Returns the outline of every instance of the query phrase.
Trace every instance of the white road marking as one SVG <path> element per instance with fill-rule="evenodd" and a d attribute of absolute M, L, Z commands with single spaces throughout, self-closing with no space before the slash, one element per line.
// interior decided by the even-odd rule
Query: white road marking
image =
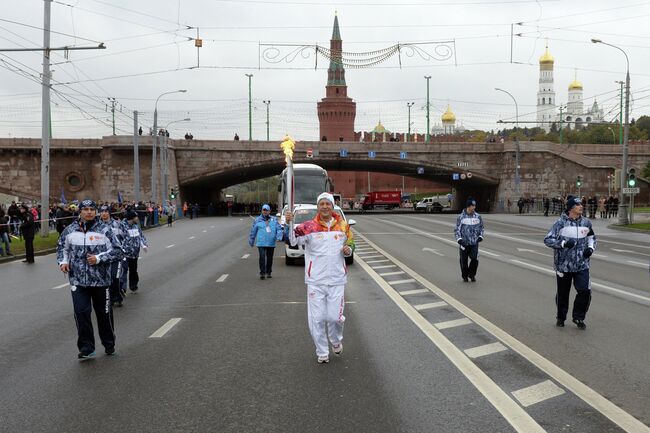
<path fill-rule="evenodd" d="M 62 284 L 58 286 L 53 287 L 52 290 L 60 289 L 66 287 L 70 285 L 69 283 L 64 283 L 66 284 Z"/>
<path fill-rule="evenodd" d="M 494 253 L 484 249 L 481 249 L 480 252 L 480 254 L 484 254 L 482 253 L 495 257 L 501 257 L 501 255 Z"/>
<path fill-rule="evenodd" d="M 171 245 L 166 246 L 166 248 L 171 248 L 175 246 L 175 244 L 171 244 Z"/>
<path fill-rule="evenodd" d="M 403 274 L 405 273 L 402 271 L 395 271 L 393 272 L 389 272 L 378 274 L 383 277 L 383 276 L 387 276 Z"/>
<path fill-rule="evenodd" d="M 563 394 L 566 392 L 550 380 L 546 380 L 538 384 L 534 385 L 512 392 L 513 396 L 519 401 L 522 406 L 527 407 L 532 405 Z"/>
<path fill-rule="evenodd" d="M 190 240 L 195 239 L 195 236 L 190 236 L 188 239 Z"/>
<path fill-rule="evenodd" d="M 251 255 L 249 254 L 245 254 L 240 258 L 245 259 L 246 259 Z"/>
<path fill-rule="evenodd" d="M 468 349 L 464 351 L 470 358 L 477 358 L 483 356 L 485 356 L 507 350 L 505 346 L 499 342 L 492 343 L 483 345 Z"/>
<path fill-rule="evenodd" d="M 394 265 L 387 265 L 377 266 L 373 267 L 374 270 L 381 269 L 389 268 L 394 267 L 396 267 L 396 265 L 392 264 Z"/>
<path fill-rule="evenodd" d="M 439 256 L 443 256 L 445 255 L 441 253 L 434 249 L 428 248 L 424 247 L 426 248 L 422 248 L 422 251 L 426 251 L 431 252 Z"/>
<path fill-rule="evenodd" d="M 371 264 L 384 262 L 388 262 L 391 260 L 387 259 L 382 259 L 380 260 L 376 260 L 368 261 L 365 263 Z"/>
<path fill-rule="evenodd" d="M 181 318 L 172 318 L 156 331 L 151 335 L 150 334 L 149 338 L 161 338 L 179 322 L 181 321 Z"/>
<path fill-rule="evenodd" d="M 368 242 L 439 297 L 497 338 L 505 345 L 523 357 L 620 427 L 625 431 L 650 433 L 650 428 L 583 383 L 506 332 L 478 314 L 460 302 L 404 264 L 368 240 Z M 515 404 L 496 384 L 461 352 L 462 357 L 468 362 L 458 358 L 459 350 L 418 313 L 382 279 L 374 276 L 374 271 L 362 261 L 358 261 L 360 265 L 383 289 L 404 312 L 459 369 L 508 421 L 518 432 L 544 431 L 521 407 Z"/>
<path fill-rule="evenodd" d="M 371 255 L 363 256 L 359 255 L 357 256 L 365 259 L 370 258 L 375 258 L 384 257 L 381 255 Z"/>
<path fill-rule="evenodd" d="M 463 318 L 447 321 L 439 322 L 434 324 L 434 326 L 440 330 L 445 329 L 461 326 L 465 325 L 472 324 L 471 320 L 465 317 Z"/>
<path fill-rule="evenodd" d="M 536 254 L 547 257 L 553 257 L 552 255 L 539 252 L 531 249 L 522 248 L 518 248 L 516 249 L 520 252 L 526 252 L 534 254 Z"/>
<path fill-rule="evenodd" d="M 361 266 L 379 285 L 384 291 L 416 326 L 423 332 L 476 388 L 503 416 L 508 423 L 513 426 L 514 430 L 520 433 L 545 433 L 544 429 L 519 405 L 460 350 L 418 312 L 397 292 L 384 280 L 379 277 L 363 260 L 357 261 Z"/>
<path fill-rule="evenodd" d="M 598 239 L 599 244 L 600 243 L 609 243 L 631 247 L 646 249 L 650 249 L 650 246 L 646 246 L 642 245 L 634 244 L 609 240 Z"/>
<path fill-rule="evenodd" d="M 627 262 L 635 265 L 641 265 L 639 266 L 646 268 L 644 267 L 648 267 L 648 264 L 634 261 L 627 260 Z"/>
<path fill-rule="evenodd" d="M 216 281 L 218 283 L 224 282 L 227 278 L 228 278 L 229 274 L 224 274 L 220 276 Z"/>
<path fill-rule="evenodd" d="M 417 305 L 414 305 L 414 307 L 417 311 L 421 311 L 434 308 L 442 307 L 448 305 L 445 301 L 439 301 L 437 302 L 429 303 Z"/>
<path fill-rule="evenodd" d="M 207 233 L 207 230 L 204 230 L 201 232 L 206 233 Z"/>
<path fill-rule="evenodd" d="M 395 285 L 408 283 L 415 282 L 415 280 L 413 279 L 405 279 L 403 280 L 389 281 L 388 283 L 391 285 Z"/>
<path fill-rule="evenodd" d="M 608 256 L 606 255 L 594 253 L 593 255 L 592 253 L 592 257 L 597 258 L 607 258 Z"/>
<path fill-rule="evenodd" d="M 642 253 L 630 250 L 618 249 L 612 248 L 613 251 L 624 253 L 628 253 L 641 255 L 645 256 L 650 257 L 650 254 Z"/>
<path fill-rule="evenodd" d="M 413 290 L 409 290 L 400 292 L 397 292 L 402 296 L 406 296 L 416 294 L 418 294 L 430 292 L 428 289 L 417 289 Z"/>
<path fill-rule="evenodd" d="M 209 227 L 211 228 L 215 228 L 215 226 L 213 225 L 211 226 Z"/>

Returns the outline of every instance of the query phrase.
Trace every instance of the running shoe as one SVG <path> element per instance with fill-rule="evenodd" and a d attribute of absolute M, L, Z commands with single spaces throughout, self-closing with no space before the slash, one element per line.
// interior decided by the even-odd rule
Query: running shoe
<path fill-rule="evenodd" d="M 318 356 L 317 362 L 320 364 L 325 364 L 329 363 L 329 359 L 328 355 L 324 355 L 326 356 Z"/>
<path fill-rule="evenodd" d="M 114 347 L 110 347 L 105 349 L 105 353 L 107 356 L 111 356 L 115 354 L 115 352 L 116 352 Z"/>
<path fill-rule="evenodd" d="M 93 358 L 95 356 L 95 352 L 94 351 L 89 353 L 80 352 L 78 355 L 78 359 L 81 361 L 82 361 Z"/>
<path fill-rule="evenodd" d="M 573 321 L 576 325 L 578 328 L 578 329 L 582 330 L 586 329 L 586 325 L 582 319 L 573 319 Z"/>
<path fill-rule="evenodd" d="M 336 355 L 341 355 L 343 350 L 343 344 L 341 343 L 337 344 L 332 346 L 333 353 Z"/>

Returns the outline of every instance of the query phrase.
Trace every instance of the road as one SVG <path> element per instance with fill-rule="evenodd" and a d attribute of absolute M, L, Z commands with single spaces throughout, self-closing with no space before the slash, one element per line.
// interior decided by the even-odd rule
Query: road
<path fill-rule="evenodd" d="M 570 325 L 562 329 L 554 327 L 554 282 L 550 252 L 541 242 L 552 218 L 485 215 L 487 230 L 476 283 L 463 283 L 458 272 L 457 250 L 451 233 L 454 217 L 450 215 L 354 216 L 359 249 L 350 270 L 346 298 L 345 352 L 327 365 L 318 365 L 306 323 L 305 291 L 302 266 L 285 267 L 282 247 L 276 248 L 273 280 L 258 280 L 257 251 L 245 244 L 251 218 L 203 218 L 145 232 L 152 248 L 140 261 L 140 293 L 128 297 L 124 307 L 115 311 L 118 356 L 108 358 L 101 353 L 93 360 L 81 363 L 76 360 L 76 334 L 68 285 L 57 269 L 54 255 L 39 257 L 33 267 L 16 262 L 0 266 L 0 432 L 301 432 L 324 431 L 387 432 L 589 432 L 650 431 L 650 376 L 647 372 L 650 293 L 647 262 L 650 255 L 650 236 L 595 229 L 601 244 L 593 263 L 594 294 L 585 332 Z"/>

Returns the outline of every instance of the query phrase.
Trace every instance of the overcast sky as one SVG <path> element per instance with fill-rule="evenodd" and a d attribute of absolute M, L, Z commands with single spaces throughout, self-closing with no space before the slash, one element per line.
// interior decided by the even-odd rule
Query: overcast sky
<path fill-rule="evenodd" d="M 265 44 L 329 45 L 334 15 L 337 10 L 344 52 L 363 53 L 384 49 L 398 43 L 453 41 L 454 55 L 448 60 L 428 60 L 403 52 L 401 70 L 396 55 L 376 66 L 346 70 L 348 93 L 357 103 L 356 130 L 371 130 L 380 119 L 387 129 L 401 132 L 407 129 L 407 101 L 416 102 L 412 110 L 413 130 L 425 133 L 426 75 L 430 75 L 431 125 L 437 124 L 448 102 L 460 122 L 468 129 L 498 129 L 497 119 L 514 119 L 514 106 L 510 97 L 493 89 L 500 86 L 513 94 L 519 105 L 520 120 L 534 121 L 540 59 L 547 39 L 555 63 L 555 88 L 558 102 L 567 103 L 567 88 L 576 73 L 583 85 L 586 107 L 597 97 L 609 120 L 618 114 L 618 80 L 625 79 L 625 56 L 614 48 L 589 42 L 594 37 L 625 49 L 630 59 L 633 118 L 650 112 L 650 2 L 585 0 L 561 1 L 495 0 L 355 0 L 347 1 L 301 0 L 64 0 L 52 2 L 52 46 L 90 47 L 104 41 L 106 50 L 70 51 L 66 60 L 62 51 L 53 54 L 52 133 L 55 138 L 111 135 L 110 113 L 106 111 L 107 97 L 117 98 L 116 133 L 128 134 L 133 132 L 132 111 L 138 109 L 144 130 L 151 126 L 155 99 L 163 92 L 186 88 L 188 93 L 167 95 L 159 101 L 159 126 L 188 117 L 193 120 L 169 125 L 174 137 L 191 131 L 197 139 L 231 139 L 235 132 L 248 139 L 248 74 L 252 74 L 253 139 L 266 139 L 266 107 L 262 100 L 270 100 L 271 140 L 279 140 L 286 132 L 300 140 L 318 139 L 316 103 L 325 93 L 327 59 L 318 57 L 318 70 L 314 70 L 315 54 L 275 65 L 259 58 Z M 40 137 L 40 88 L 41 54 L 32 52 L 0 52 L 0 137 Z M 0 48 L 41 47 L 43 42 L 43 0 L 0 0 Z M 203 42 L 198 69 L 194 40 L 198 27 Z M 513 53 L 511 57 L 510 23 L 523 23 L 514 27 Z M 434 45 L 421 44 L 421 48 L 433 52 Z"/>

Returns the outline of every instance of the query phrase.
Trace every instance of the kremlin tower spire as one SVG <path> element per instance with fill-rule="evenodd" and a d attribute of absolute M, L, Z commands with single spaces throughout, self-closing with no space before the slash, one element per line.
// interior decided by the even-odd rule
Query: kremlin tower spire
<path fill-rule="evenodd" d="M 537 126 L 543 128 L 546 132 L 550 131 L 551 123 L 555 121 L 556 117 L 555 108 L 555 97 L 553 71 L 554 67 L 554 58 L 549 52 L 547 44 L 545 52 L 539 59 L 540 68 L 539 85 L 537 95 Z"/>
<path fill-rule="evenodd" d="M 356 104 L 347 95 L 347 87 L 345 77 L 345 70 L 342 61 L 342 41 L 339 27 L 338 18 L 335 14 L 332 36 L 330 43 L 330 60 L 326 90 L 326 96 L 317 105 L 320 128 L 320 136 L 321 140 L 337 141 L 341 139 L 345 141 L 354 141 L 354 122 L 356 114 Z"/>

